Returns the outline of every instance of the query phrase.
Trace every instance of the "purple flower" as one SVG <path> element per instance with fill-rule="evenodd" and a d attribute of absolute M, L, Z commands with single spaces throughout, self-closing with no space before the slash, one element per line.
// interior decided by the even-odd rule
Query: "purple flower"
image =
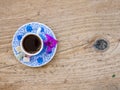
<path fill-rule="evenodd" d="M 47 40 L 44 41 L 44 43 L 47 47 L 47 51 L 45 52 L 50 53 L 52 51 L 52 47 L 53 48 L 57 45 L 58 41 L 54 39 L 54 38 L 47 34 L 45 34 L 47 39 Z"/>

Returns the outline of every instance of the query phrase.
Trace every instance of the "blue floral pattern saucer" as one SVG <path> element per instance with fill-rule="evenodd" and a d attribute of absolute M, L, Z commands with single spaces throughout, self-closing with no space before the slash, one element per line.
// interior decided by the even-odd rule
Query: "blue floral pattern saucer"
<path fill-rule="evenodd" d="M 37 31 L 40 27 L 40 32 L 39 36 L 41 37 L 43 41 L 46 41 L 48 36 L 53 39 L 57 39 L 56 38 L 52 30 L 47 26 L 41 23 L 36 22 L 33 22 L 25 24 L 18 29 L 13 37 L 12 43 L 12 47 L 13 51 L 14 54 L 17 59 L 18 60 L 23 64 L 27 66 L 34 67 L 39 67 L 44 65 L 51 61 L 54 56 L 56 52 L 57 46 L 57 44 L 49 50 L 52 50 L 49 52 L 47 52 L 47 45 L 45 44 L 44 43 L 42 51 L 38 54 L 30 57 L 29 58 L 29 59 L 25 57 L 26 55 L 21 51 L 20 46 L 21 39 L 24 38 L 22 37 L 28 33 L 35 33 L 33 34 L 37 33 Z"/>

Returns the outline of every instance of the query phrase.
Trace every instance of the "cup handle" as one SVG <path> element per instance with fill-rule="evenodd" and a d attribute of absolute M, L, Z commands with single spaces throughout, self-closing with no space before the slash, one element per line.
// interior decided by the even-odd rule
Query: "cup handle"
<path fill-rule="evenodd" d="M 37 33 L 35 34 L 39 35 L 41 31 L 41 30 L 40 26 L 37 30 Z"/>

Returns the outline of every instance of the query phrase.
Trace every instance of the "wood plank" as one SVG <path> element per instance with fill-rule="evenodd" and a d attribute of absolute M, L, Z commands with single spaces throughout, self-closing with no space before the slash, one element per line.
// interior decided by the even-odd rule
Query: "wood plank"
<path fill-rule="evenodd" d="M 0 0 L 0 90 L 120 90 L 120 55 L 120 0 Z M 56 54 L 53 60 L 48 64 L 42 67 L 38 68 L 30 68 L 23 65 L 17 61 L 13 54 L 11 44 L 12 38 L 15 32 L 20 26 L 24 24 L 33 21 L 40 22 L 45 24 L 52 28 L 56 36 L 59 41 L 58 49 Z M 93 44 L 95 40 L 100 38 L 104 38 L 108 40 L 111 46 L 105 52 L 101 52 L 97 51 L 93 48 Z M 112 77 L 113 74 L 116 77 Z"/>

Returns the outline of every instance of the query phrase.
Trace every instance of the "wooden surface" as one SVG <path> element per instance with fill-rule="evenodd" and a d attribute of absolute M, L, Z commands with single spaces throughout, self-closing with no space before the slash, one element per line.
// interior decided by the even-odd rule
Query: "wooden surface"
<path fill-rule="evenodd" d="M 120 90 L 120 31 L 120 0 L 0 0 L 0 90 Z M 45 24 L 52 28 L 56 36 L 59 41 L 59 44 L 57 52 L 54 58 L 50 63 L 45 66 L 38 68 L 31 68 L 23 65 L 17 61 L 13 54 L 11 44 L 12 38 L 15 32 L 20 26 L 24 24 L 33 21 L 40 22 Z M 104 52 L 100 52 L 96 51 L 93 47 L 93 42 L 98 38 L 105 38 L 110 42 L 110 46 L 108 50 Z M 112 77 L 113 74 L 116 77 Z"/>

